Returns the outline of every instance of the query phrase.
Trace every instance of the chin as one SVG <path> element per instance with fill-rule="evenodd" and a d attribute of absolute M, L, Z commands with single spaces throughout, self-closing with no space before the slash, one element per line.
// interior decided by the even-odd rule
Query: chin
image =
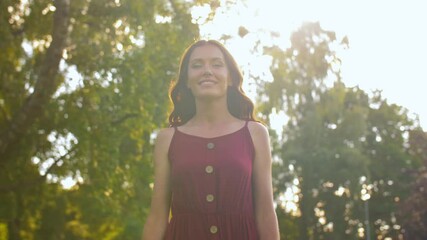
<path fill-rule="evenodd" d="M 225 94 L 221 93 L 222 94 L 218 93 L 210 93 L 204 92 L 206 93 L 200 93 L 196 95 L 195 96 L 196 99 L 205 100 L 211 100 L 220 99 L 226 97 L 226 92 Z"/>

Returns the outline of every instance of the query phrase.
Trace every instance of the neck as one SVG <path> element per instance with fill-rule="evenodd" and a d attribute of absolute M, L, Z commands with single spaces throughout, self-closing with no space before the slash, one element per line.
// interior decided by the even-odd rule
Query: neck
<path fill-rule="evenodd" d="M 196 113 L 192 120 L 193 124 L 202 125 L 213 125 L 227 121 L 234 118 L 229 111 L 228 108 L 226 98 L 220 101 L 196 101 Z"/>

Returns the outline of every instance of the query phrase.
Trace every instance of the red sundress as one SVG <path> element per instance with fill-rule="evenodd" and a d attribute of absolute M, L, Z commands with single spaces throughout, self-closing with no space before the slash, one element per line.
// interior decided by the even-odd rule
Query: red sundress
<path fill-rule="evenodd" d="M 246 121 L 245 126 L 235 132 L 214 138 L 207 138 L 186 134 L 175 128 L 169 151 L 169 160 L 171 164 L 172 216 L 167 228 L 165 240 L 259 240 L 255 222 L 253 205 L 252 184 L 252 165 L 254 157 L 254 147 Z"/>

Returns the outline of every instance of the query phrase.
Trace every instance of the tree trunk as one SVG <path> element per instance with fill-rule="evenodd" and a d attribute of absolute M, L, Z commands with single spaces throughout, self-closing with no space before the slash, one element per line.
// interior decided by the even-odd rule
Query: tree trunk
<path fill-rule="evenodd" d="M 24 137 L 29 129 L 42 114 L 42 109 L 49 101 L 52 95 L 56 90 L 59 84 L 57 80 L 59 65 L 65 45 L 68 34 L 69 20 L 69 8 L 70 0 L 54 0 L 56 10 L 54 14 L 52 36 L 52 42 L 47 50 L 41 67 L 36 77 L 36 82 L 33 93 L 28 98 L 19 110 L 16 111 L 8 126 L 0 134 L 0 156 L 4 156 L 0 160 L 0 164 L 1 164 L 9 160 L 6 157 L 18 141 Z"/>

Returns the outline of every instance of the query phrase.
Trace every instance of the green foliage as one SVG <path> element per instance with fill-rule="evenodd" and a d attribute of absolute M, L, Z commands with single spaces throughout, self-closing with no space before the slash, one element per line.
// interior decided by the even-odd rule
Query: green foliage
<path fill-rule="evenodd" d="M 176 74 L 177 66 L 182 50 L 198 36 L 198 26 L 191 23 L 190 7 L 208 1 L 182 1 L 128 0 L 124 1 L 72 0 L 68 14 L 67 33 L 64 49 L 54 49 L 52 31 L 55 24 L 54 12 L 62 10 L 51 1 L 28 1 L 25 5 L 18 1 L 1 1 L 0 38 L 2 53 L 0 57 L 0 133 L 7 133 L 15 122 L 16 112 L 23 111 L 26 101 L 38 91 L 35 86 L 45 80 L 39 70 L 46 67 L 44 59 L 49 50 L 63 52 L 60 69 L 52 83 L 43 87 L 55 89 L 48 102 L 42 104 L 36 118 L 29 120 L 23 137 L 6 149 L 7 155 L 1 156 L 0 181 L 0 221 L 6 224 L 9 239 L 136 239 L 140 236 L 151 197 L 152 170 L 151 155 L 152 148 L 151 135 L 157 128 L 165 127 L 169 105 L 167 97 L 170 81 Z M 69 190 L 64 189 L 59 182 L 71 177 L 78 183 Z M 171 19 L 163 22 L 157 21 L 158 16 Z"/>
<path fill-rule="evenodd" d="M 261 110 L 267 120 L 274 109 L 284 111 L 290 119 L 285 127 L 283 136 L 276 143 L 275 153 L 281 161 L 274 168 L 275 184 L 279 196 L 290 189 L 299 189 L 294 194 L 298 196 L 298 201 L 293 202 L 299 207 L 296 212 L 278 215 L 292 219 L 300 234 L 286 239 L 359 239 L 358 230 L 365 227 L 364 203 L 361 198 L 370 195 L 369 203 L 372 235 L 395 238 L 402 235 L 400 219 L 396 217 L 398 202 L 408 196 L 407 185 L 414 179 L 406 174 L 405 170 L 414 169 L 420 164 L 408 151 L 407 133 L 416 127 L 402 107 L 389 103 L 377 93 L 372 96 L 357 88 L 347 88 L 341 81 L 340 74 L 336 66 L 340 62 L 334 50 L 339 45 L 333 32 L 323 30 L 318 23 L 311 23 L 303 26 L 291 36 L 292 47 L 282 50 L 276 46 L 267 47 L 264 53 L 273 57 L 271 68 L 274 80 L 261 89 L 261 99 L 267 97 L 270 101 L 263 103 Z M 334 80 L 333 86 L 327 87 L 326 80 Z M 279 203 L 286 205 L 286 200 L 279 198 Z M 340 43 L 348 44 L 345 39 Z"/>
<path fill-rule="evenodd" d="M 410 148 L 409 152 L 422 162 L 422 166 L 415 170 L 416 171 L 408 169 L 406 173 L 414 176 L 415 180 L 410 185 L 409 191 L 410 189 L 411 194 L 408 198 L 403 200 L 399 206 L 399 215 L 402 219 L 403 227 L 405 230 L 405 239 L 412 239 L 417 240 L 426 239 L 427 235 L 427 210 L 425 207 L 427 203 L 427 133 L 420 129 L 416 129 L 411 131 L 409 137 Z"/>
<path fill-rule="evenodd" d="M 179 57 L 183 49 L 198 36 L 198 27 L 193 24 L 189 10 L 193 5 L 210 4 L 212 11 L 219 6 L 217 1 L 139 0 L 104 1 L 98 0 L 71 0 L 69 9 L 64 46 L 53 45 L 54 37 L 53 32 L 58 23 L 54 12 L 61 10 L 56 4 L 64 1 L 28 1 L 4 0 L 0 4 L 0 140 L 19 133 L 16 129 L 25 129 L 16 142 L 8 145 L 4 155 L 0 155 L 0 239 L 139 239 L 151 197 L 152 169 L 152 137 L 157 129 L 165 126 L 169 108 L 167 96 L 170 81 L 176 74 Z M 318 23 L 310 23 L 303 26 L 291 36 L 292 47 L 283 50 L 276 46 L 265 47 L 265 53 L 273 58 L 271 70 L 274 80 L 260 88 L 260 102 L 260 112 L 268 122 L 271 111 L 284 111 L 289 118 L 281 137 L 272 130 L 274 155 L 281 160 L 273 166 L 275 194 L 279 200 L 285 191 L 293 188 L 296 198 L 296 211 L 290 213 L 280 208 L 276 209 L 283 239 L 358 239 L 358 229 L 363 228 L 365 218 L 361 190 L 367 190 L 371 197 L 369 201 L 372 235 L 395 238 L 401 234 L 400 226 L 419 226 L 407 219 L 420 213 L 408 207 L 422 201 L 421 185 L 410 184 L 415 179 L 422 184 L 425 171 L 415 171 L 425 159 L 418 150 L 423 140 L 412 141 L 417 125 L 409 119 L 405 108 L 389 103 L 378 92 L 371 96 L 357 88 L 348 88 L 342 83 L 336 66 L 341 63 L 334 49 L 341 44 L 348 45 L 346 37 L 338 44 L 334 32 L 323 30 Z M 36 93 L 44 92 L 51 88 L 54 94 L 38 106 L 25 108 Z M 47 54 L 53 50 L 63 54 L 59 70 L 47 64 Z M 71 189 L 66 189 L 59 183 L 69 177 L 77 182 Z M 35 112 L 34 117 L 24 122 L 18 117 L 30 110 Z M 48 80 L 42 69 L 55 72 Z M 398 207 L 413 215 L 398 214 Z M 331 79 L 335 82 L 331 87 L 325 83 Z M 411 191 L 415 197 L 407 199 Z M 241 36 L 247 34 L 242 27 Z M 420 229 L 410 228 L 415 233 Z M 407 172 L 418 172 L 414 176 Z"/>

